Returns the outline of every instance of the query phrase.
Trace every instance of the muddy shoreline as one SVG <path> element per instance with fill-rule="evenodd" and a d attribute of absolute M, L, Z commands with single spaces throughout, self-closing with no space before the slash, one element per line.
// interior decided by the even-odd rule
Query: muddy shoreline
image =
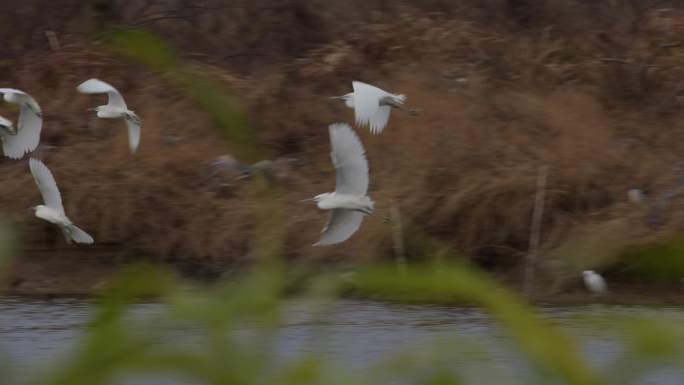
<path fill-rule="evenodd" d="M 76 249 L 50 250 L 34 249 L 26 251 L 24 256 L 16 259 L 10 264 L 0 282 L 0 295 L 49 298 L 60 297 L 89 297 L 106 287 L 116 273 L 140 260 L 125 257 L 112 246 L 101 246 L 94 250 L 80 251 Z M 684 286 L 666 285 L 652 285 L 611 279 L 609 283 L 610 292 L 604 296 L 598 297 L 588 294 L 583 288 L 579 280 L 556 293 L 541 294 L 541 289 L 530 301 L 540 306 L 580 306 L 594 303 L 648 306 L 684 306 Z M 219 267 L 214 263 L 204 263 L 197 262 L 192 265 L 171 261 L 157 264 L 175 271 L 182 277 L 199 282 L 213 282 L 240 268 L 236 265 Z"/>

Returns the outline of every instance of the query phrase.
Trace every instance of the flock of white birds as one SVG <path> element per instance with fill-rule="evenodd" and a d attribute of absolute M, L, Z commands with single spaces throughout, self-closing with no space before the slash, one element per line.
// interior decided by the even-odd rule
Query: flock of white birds
<path fill-rule="evenodd" d="M 363 144 L 348 123 L 334 123 L 329 126 L 332 162 L 336 170 L 335 192 L 322 193 L 304 201 L 314 201 L 320 210 L 331 210 L 330 218 L 323 230 L 319 241 L 313 245 L 333 245 L 349 239 L 360 227 L 364 216 L 373 214 L 374 202 L 367 196 L 369 180 L 369 168 Z M 19 159 L 35 150 L 39 143 L 43 120 L 41 108 L 34 98 L 22 91 L 8 88 L 0 88 L 0 92 L 6 102 L 16 104 L 20 107 L 17 126 L 0 115 L 0 135 L 4 155 L 13 159 Z M 356 126 L 368 127 L 373 134 L 380 134 L 387 125 L 392 108 L 408 111 L 403 105 L 406 99 L 405 95 L 389 93 L 377 87 L 358 81 L 352 81 L 353 92 L 332 98 L 343 100 L 347 106 L 354 109 Z M 43 162 L 35 158 L 29 158 L 29 167 L 45 204 L 33 207 L 36 216 L 60 227 L 67 242 L 91 244 L 95 241 L 89 234 L 73 224 L 66 215 L 59 190 L 53 175 Z M 133 111 L 129 110 L 120 92 L 108 83 L 93 78 L 82 83 L 76 88 L 79 92 L 87 94 L 108 94 L 108 104 L 92 108 L 99 118 L 124 120 L 128 128 L 130 153 L 135 153 L 140 143 L 141 120 Z M 606 292 L 605 280 L 596 272 L 588 270 L 583 272 L 583 280 L 588 290 L 595 294 L 602 294 Z"/>
<path fill-rule="evenodd" d="M 359 138 L 349 125 L 344 123 L 335 123 L 328 126 L 331 144 L 331 158 L 336 171 L 336 183 L 334 192 L 320 194 L 309 200 L 315 202 L 321 210 L 332 210 L 330 219 L 322 232 L 320 239 L 315 245 L 331 245 L 345 241 L 359 229 L 365 215 L 373 215 L 374 203 L 367 195 L 369 180 L 369 168 L 364 148 Z M 392 94 L 374 86 L 357 81 L 352 81 L 353 92 L 332 98 L 344 100 L 347 106 L 354 109 L 356 124 L 361 127 L 368 126 L 372 134 L 380 134 L 387 125 L 392 107 L 404 110 L 403 104 L 407 98 L 403 95 Z"/>
<path fill-rule="evenodd" d="M 361 225 L 364 215 L 371 215 L 375 204 L 367 195 L 369 178 L 368 173 L 368 164 L 362 144 L 349 125 L 342 123 L 336 123 L 329 126 L 331 144 L 332 148 L 331 157 L 337 173 L 335 191 L 318 195 L 312 199 L 322 210 L 332 210 L 330 220 L 322 232 L 321 239 L 314 245 L 330 245 L 344 241 L 356 232 Z M 392 107 L 409 112 L 403 105 L 406 99 L 405 95 L 391 94 L 381 89 L 358 81 L 353 81 L 353 92 L 332 98 L 344 100 L 347 106 L 354 109 L 356 124 L 361 127 L 368 126 L 372 134 L 380 134 L 387 125 Z M 595 295 L 603 295 L 607 293 L 607 286 L 603 276 L 591 270 L 584 270 L 582 276 L 586 289 Z"/>
<path fill-rule="evenodd" d="M 369 173 L 368 164 L 362 143 L 348 124 L 336 123 L 329 126 L 332 150 L 331 155 L 337 174 L 335 191 L 318 195 L 311 199 L 323 210 L 332 210 L 331 218 L 323 230 L 321 238 L 315 245 L 330 245 L 345 241 L 360 227 L 364 216 L 373 214 L 374 202 L 367 196 Z M 0 88 L 6 102 L 19 105 L 20 111 L 16 127 L 10 120 L 0 116 L 0 135 L 4 155 L 12 159 L 19 159 L 35 150 L 39 144 L 43 121 L 42 111 L 35 99 L 25 92 L 16 89 Z M 358 81 L 353 81 L 353 92 L 334 98 L 344 100 L 346 105 L 354 109 L 357 126 L 368 126 L 373 134 L 380 134 L 387 125 L 392 108 L 404 109 L 405 96 L 389 93 L 381 89 Z M 45 203 L 34 207 L 35 216 L 59 226 L 68 242 L 91 244 L 95 241 L 90 235 L 72 223 L 66 215 L 54 176 L 40 159 L 29 158 L 29 167 Z M 77 86 L 78 92 L 88 94 L 108 94 L 108 104 L 89 109 L 96 112 L 97 117 L 108 119 L 123 119 L 128 127 L 130 153 L 135 153 L 140 143 L 141 120 L 133 111 L 129 110 L 121 93 L 107 82 L 92 78 Z"/>
<path fill-rule="evenodd" d="M 36 100 L 28 94 L 20 90 L 7 88 L 0 88 L 4 100 L 9 103 L 16 104 L 20 107 L 18 121 L 16 126 L 9 120 L 0 116 L 0 139 L 2 140 L 3 154 L 12 159 L 19 159 L 35 150 L 39 143 L 43 122 L 43 115 L 40 107 Z M 68 244 L 72 241 L 79 243 L 92 244 L 94 240 L 90 235 L 72 223 L 66 215 L 62 202 L 61 195 L 53 175 L 43 162 L 35 158 L 29 158 L 29 167 L 40 192 L 43 198 L 44 204 L 33 207 L 36 217 L 43 219 L 60 227 Z M 99 118 L 123 118 L 128 126 L 129 138 L 129 146 L 132 153 L 136 151 L 140 138 L 141 120 L 134 112 L 128 109 L 122 95 L 112 86 L 98 79 L 90 79 L 78 85 L 77 90 L 82 93 L 93 94 L 108 94 L 108 103 L 93 109 Z"/>

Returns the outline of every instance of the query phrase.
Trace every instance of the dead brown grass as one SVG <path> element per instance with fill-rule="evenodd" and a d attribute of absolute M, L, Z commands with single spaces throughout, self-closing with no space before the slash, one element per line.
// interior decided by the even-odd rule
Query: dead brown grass
<path fill-rule="evenodd" d="M 418 117 L 395 112 L 384 135 L 375 137 L 359 129 L 372 166 L 371 196 L 376 200 L 380 218 L 392 202 L 400 203 L 403 219 L 486 264 L 515 267 L 526 250 L 538 167 L 550 167 L 542 238 L 545 256 L 572 261 L 573 268 L 594 263 L 599 253 L 572 246 L 606 239 L 619 246 L 668 235 L 682 228 L 684 216 L 674 210 L 669 224 L 655 232 L 644 226 L 641 209 L 628 203 L 625 191 L 636 186 L 656 194 L 671 187 L 681 176 L 683 146 L 681 101 L 684 49 L 678 46 L 684 11 L 625 4 L 605 5 L 550 1 L 524 5 L 520 2 L 462 2 L 457 6 L 438 1 L 393 5 L 370 2 L 353 6 L 323 1 L 274 3 L 262 1 L 212 11 L 184 9 L 181 20 L 170 19 L 142 23 L 162 34 L 206 72 L 234 87 L 263 146 L 273 156 L 294 156 L 301 162 L 281 184 L 287 213 L 286 256 L 308 258 L 370 258 L 391 253 L 391 229 L 377 218 L 369 218 L 352 240 L 334 248 L 311 248 L 326 216 L 295 201 L 333 188 L 334 178 L 328 155 L 327 123 L 353 120 L 351 111 L 326 97 L 348 92 L 351 79 L 364 80 L 409 96 L 410 106 L 423 109 Z M 130 253 L 166 259 L 197 259 L 221 263 L 247 258 L 256 202 L 250 199 L 248 180 L 220 190 L 208 177 L 207 164 L 227 149 L 208 118 L 185 95 L 153 73 L 112 56 L 73 31 L 91 28 L 98 12 L 86 9 L 60 28 L 63 47 L 59 52 L 15 48 L 20 54 L 8 64 L 15 71 L 0 76 L 3 81 L 33 93 L 46 111 L 44 142 L 58 146 L 45 156 L 61 187 L 69 215 L 102 242 L 126 245 Z M 74 86 L 87 77 L 105 78 L 121 89 L 146 122 L 139 154 L 128 155 L 123 124 L 96 120 L 83 112 L 95 99 L 74 93 Z M 62 242 L 55 230 L 31 217 L 25 210 L 39 200 L 24 163 L 1 160 L 0 167 L 7 182 L 0 189 L 0 210 L 26 223 L 26 245 L 43 242 L 56 245 Z M 121 2 L 124 12 L 114 12 L 116 23 L 141 24 L 133 19 L 169 13 L 168 9 L 137 11 Z M 205 6 L 226 6 L 222 1 Z"/>

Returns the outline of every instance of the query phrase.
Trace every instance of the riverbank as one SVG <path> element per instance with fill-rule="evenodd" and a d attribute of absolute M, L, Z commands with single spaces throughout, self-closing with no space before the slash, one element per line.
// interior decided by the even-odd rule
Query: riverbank
<path fill-rule="evenodd" d="M 204 276 L 217 276 L 228 267 L 256 260 L 255 235 L 267 233 L 284 239 L 279 255 L 288 260 L 327 262 L 391 258 L 401 251 L 396 240 L 405 239 L 404 257 L 415 261 L 425 257 L 425 248 L 407 238 L 418 233 L 508 281 L 514 281 L 528 251 L 539 171 L 548 170 L 539 240 L 539 274 L 546 285 L 573 288 L 582 269 L 610 270 L 630 248 L 677 237 L 684 227 L 684 195 L 676 193 L 683 174 L 684 139 L 681 77 L 684 51 L 676 42 L 683 10 L 661 8 L 649 2 L 615 4 L 495 2 L 460 1 L 460 5 L 369 2 L 360 8 L 331 4 L 321 8 L 300 1 L 266 6 L 245 1 L 228 10 L 194 9 L 191 16 L 141 24 L 133 15 L 145 15 L 138 10 L 112 9 L 106 12 L 72 1 L 72 20 L 44 20 L 44 8 L 27 9 L 25 20 L 41 20 L 40 28 L 22 25 L 7 33 L 10 42 L 0 82 L 32 93 L 46 113 L 40 156 L 56 176 L 69 218 L 92 234 L 99 245 L 115 245 L 122 250 L 67 247 L 57 229 L 32 217 L 26 209 L 40 202 L 39 195 L 24 163 L 0 159 L 0 173 L 11 182 L 0 185 L 0 212 L 17 229 L 21 251 L 5 289 L 36 293 L 89 292 L 123 264 L 146 260 Z M 408 96 L 408 106 L 422 111 L 414 117 L 396 110 L 382 136 L 357 129 L 368 155 L 371 172 L 370 194 L 378 210 L 350 240 L 330 248 L 312 247 L 328 215 L 297 202 L 333 188 L 334 178 L 326 126 L 334 121 L 353 121 L 353 111 L 328 98 L 348 92 L 355 78 Z M 113 83 L 144 121 L 140 149 L 134 157 L 128 152 L 124 125 L 85 114 L 96 98 L 78 94 L 73 87 L 93 76 Z M 210 168 L 211 163 L 227 153 L 244 162 L 290 158 L 274 179 L 277 189 L 267 207 L 255 180 Z M 163 44 L 106 40 L 121 28 L 102 28 L 103 20 L 111 26 L 143 27 Z M 380 219 L 396 209 L 400 214 L 404 235 Z M 260 151 L 244 155 L 237 139 L 242 133 Z M 646 197 L 640 205 L 628 201 L 627 190 L 639 187 Z M 263 218 L 277 221 L 278 232 L 259 231 Z M 177 3 L 161 1 L 154 12 L 172 12 Z M 0 114 L 14 117 L 16 112 L 0 104 Z M 1 28 L 11 28 L 15 20 L 2 19 Z M 51 34 L 35 33 L 50 28 Z"/>
<path fill-rule="evenodd" d="M 13 262 L 0 280 L 0 295 L 49 298 L 72 297 L 89 298 L 107 288 L 115 275 L 138 261 L 118 256 L 114 248 L 100 247 L 96 250 L 80 251 L 74 249 L 54 250 L 31 250 L 25 257 Z M 530 300 L 533 304 L 541 306 L 575 306 L 596 303 L 616 305 L 668 306 L 684 306 L 684 286 L 674 285 L 657 285 L 615 280 L 609 280 L 609 293 L 604 296 L 593 296 L 585 290 L 579 277 L 574 281 L 568 282 L 562 289 L 552 292 L 545 290 L 538 290 Z M 173 263 L 157 264 L 157 267 L 176 272 L 183 279 L 196 283 L 212 284 L 239 276 L 241 270 L 240 266 L 222 267 L 211 265 L 192 265 Z M 499 277 L 504 284 L 511 283 L 510 277 Z M 515 291 L 517 284 L 510 287 Z"/>

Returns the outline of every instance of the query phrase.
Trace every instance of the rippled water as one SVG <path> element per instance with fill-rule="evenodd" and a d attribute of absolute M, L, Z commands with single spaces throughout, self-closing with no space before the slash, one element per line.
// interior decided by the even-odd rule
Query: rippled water
<path fill-rule="evenodd" d="M 439 363 L 439 357 L 428 357 L 424 364 L 435 365 L 444 364 L 461 374 L 466 383 L 479 385 L 484 377 L 488 383 L 507 384 L 524 384 L 533 382 L 536 375 L 522 355 L 511 342 L 506 332 L 482 310 L 470 308 L 431 306 L 408 306 L 369 301 L 339 300 L 324 317 L 314 316 L 308 302 L 294 300 L 286 306 L 284 321 L 276 334 L 275 359 L 286 360 L 314 354 L 342 369 L 358 371 L 375 367 L 396 353 L 419 352 L 422 347 L 436 345 L 449 350 L 449 362 Z M 87 324 L 92 308 L 88 301 L 67 299 L 49 300 L 30 300 L 23 298 L 0 298 L 0 350 L 4 356 L 0 368 L 10 373 L 11 382 L 19 383 L 66 356 L 75 345 Z M 625 374 L 614 372 L 626 353 L 623 341 L 611 328 L 610 320 L 647 316 L 684 322 L 684 310 L 673 308 L 654 308 L 594 305 L 581 307 L 543 308 L 544 315 L 576 341 L 587 361 L 608 376 Z M 661 363 L 646 371 L 639 370 L 640 377 L 631 379 L 637 384 L 678 385 L 684 383 L 684 364 L 678 365 Z M 141 315 L 158 313 L 161 304 L 141 304 L 135 306 L 135 313 Z M 160 378 L 121 379 L 123 384 L 159 384 Z M 179 379 L 165 379 L 160 383 L 175 384 L 192 383 Z M 187 344 L 195 344 L 190 337 Z"/>

